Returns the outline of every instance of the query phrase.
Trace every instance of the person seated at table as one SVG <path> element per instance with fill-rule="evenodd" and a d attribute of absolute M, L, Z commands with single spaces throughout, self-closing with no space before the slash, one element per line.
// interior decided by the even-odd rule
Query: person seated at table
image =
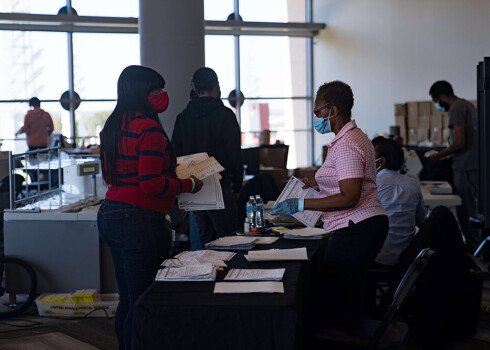
<path fill-rule="evenodd" d="M 416 232 L 416 227 L 421 227 L 425 220 L 426 210 L 420 186 L 416 180 L 404 175 L 399 172 L 404 162 L 404 154 L 402 148 L 396 141 L 379 136 L 373 139 L 372 142 L 375 150 L 377 175 L 376 179 L 378 192 L 378 195 L 384 208 L 388 214 L 389 224 L 389 232 L 381 249 L 374 262 L 384 265 L 395 265 L 398 261 L 400 254 L 409 244 Z"/>
<path fill-rule="evenodd" d="M 342 319 L 348 321 L 364 317 L 364 311 L 362 294 L 368 270 L 381 248 L 388 232 L 388 217 L 377 195 L 374 147 L 369 139 L 350 117 L 354 101 L 353 92 L 348 84 L 338 81 L 323 84 L 318 90 L 315 98 L 314 125 L 317 132 L 323 134 L 332 132 L 336 135 L 328 146 L 328 152 L 324 163 L 313 178 L 302 178 L 307 186 L 320 187 L 319 199 L 304 199 L 294 198 L 275 204 L 273 208 L 275 212 L 289 215 L 306 210 L 321 211 L 325 230 L 330 232 L 330 239 L 323 263 L 323 285 L 321 293 L 325 316 L 335 320 Z"/>

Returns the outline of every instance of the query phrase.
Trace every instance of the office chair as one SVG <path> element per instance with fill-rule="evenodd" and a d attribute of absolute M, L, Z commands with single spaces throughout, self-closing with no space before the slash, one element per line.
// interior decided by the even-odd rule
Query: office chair
<path fill-rule="evenodd" d="M 346 325 L 340 324 L 335 324 L 321 330 L 316 335 L 318 342 L 319 348 L 350 349 L 364 348 L 371 349 L 402 349 L 408 338 L 408 325 L 401 322 L 393 322 L 394 317 L 407 296 L 413 288 L 418 278 L 426 266 L 433 253 L 429 248 L 424 248 L 418 255 L 406 272 L 398 286 L 391 304 L 388 310 L 382 320 L 361 320 L 353 324 Z"/>

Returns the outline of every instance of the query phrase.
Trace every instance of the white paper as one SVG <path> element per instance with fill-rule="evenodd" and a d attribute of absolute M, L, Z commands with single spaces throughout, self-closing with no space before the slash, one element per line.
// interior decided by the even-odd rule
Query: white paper
<path fill-rule="evenodd" d="M 203 180 L 203 186 L 200 191 L 194 194 L 190 193 L 183 193 L 178 196 L 178 202 L 179 208 L 188 211 L 213 210 L 225 209 L 221 186 L 219 181 L 221 177 L 217 172 L 213 175 L 208 177 Z M 187 168 L 195 166 L 201 162 L 209 159 L 208 154 L 204 152 L 185 156 L 177 158 L 178 168 L 180 172 Z"/>
<path fill-rule="evenodd" d="M 224 247 L 229 246 L 243 245 L 247 245 L 255 243 L 258 239 L 256 237 L 234 236 L 225 236 L 227 237 L 222 237 L 208 243 L 211 246 L 220 246 Z"/>
<path fill-rule="evenodd" d="M 226 276 L 224 280 L 236 280 L 234 281 L 243 280 L 243 281 L 250 280 L 260 280 L 281 281 L 285 272 L 285 268 L 281 268 L 279 269 L 231 269 Z"/>
<path fill-rule="evenodd" d="M 244 257 L 249 261 L 266 261 L 289 260 L 308 260 L 306 248 L 302 247 L 303 248 L 285 249 L 276 249 L 256 251 L 251 251 Z"/>
<path fill-rule="evenodd" d="M 188 266 L 167 268 L 159 270 L 156 276 L 155 280 L 158 281 L 214 281 L 216 277 L 216 268 L 211 265 L 190 265 Z"/>
<path fill-rule="evenodd" d="M 208 177 L 224 170 L 224 169 L 217 161 L 213 156 L 204 160 L 198 161 L 192 161 L 189 165 L 181 164 L 180 163 L 176 170 L 177 177 L 181 179 L 190 178 L 188 177 L 194 176 L 199 179 L 202 180 Z"/>
<path fill-rule="evenodd" d="M 284 293 L 283 283 L 281 282 L 265 281 L 267 282 L 218 282 L 215 284 L 214 293 Z"/>
<path fill-rule="evenodd" d="M 283 238 L 288 239 L 322 239 L 323 235 L 324 235 L 328 232 L 326 230 L 319 228 L 311 228 L 307 228 L 288 230 L 279 230 L 280 232 L 284 234 Z"/>
<path fill-rule="evenodd" d="M 307 227 L 309 228 L 294 229 L 278 228 L 274 228 L 274 231 L 278 232 L 282 234 L 288 234 L 306 237 L 311 236 L 321 236 L 327 233 L 327 231 L 321 228 L 311 228 Z"/>
<path fill-rule="evenodd" d="M 292 176 L 281 193 L 276 202 L 277 203 L 284 201 L 291 198 L 319 198 L 319 193 L 312 188 L 303 189 L 304 183 L 298 179 L 296 177 Z M 314 227 L 323 212 L 317 211 L 306 210 L 306 211 L 293 214 L 292 216 L 304 224 L 309 227 Z"/>
<path fill-rule="evenodd" d="M 279 237 L 257 237 L 256 236 L 257 240 L 256 244 L 269 244 L 273 243 L 279 239 Z"/>
<path fill-rule="evenodd" d="M 197 251 L 186 251 L 176 255 L 174 259 L 166 259 L 160 266 L 173 267 L 178 267 L 190 265 L 204 265 L 208 264 L 212 265 L 216 267 L 227 267 L 225 261 L 229 261 L 236 253 L 223 251 L 203 250 L 199 250 Z"/>

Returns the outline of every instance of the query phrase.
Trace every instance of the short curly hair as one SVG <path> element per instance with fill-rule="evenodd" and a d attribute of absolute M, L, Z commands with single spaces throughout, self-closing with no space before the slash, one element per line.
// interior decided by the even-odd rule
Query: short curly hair
<path fill-rule="evenodd" d="M 323 102 L 325 104 L 329 104 L 333 105 L 337 107 L 340 115 L 350 117 L 352 108 L 354 104 L 354 100 L 353 93 L 351 87 L 347 84 L 339 80 L 330 82 L 324 84 L 319 87 L 316 94 L 316 98 Z"/>
<path fill-rule="evenodd" d="M 373 147 L 377 147 L 378 156 L 386 159 L 386 167 L 391 170 L 399 171 L 403 165 L 404 161 L 404 153 L 400 145 L 395 141 L 391 139 L 384 138 L 383 136 L 378 136 L 372 140 Z"/>

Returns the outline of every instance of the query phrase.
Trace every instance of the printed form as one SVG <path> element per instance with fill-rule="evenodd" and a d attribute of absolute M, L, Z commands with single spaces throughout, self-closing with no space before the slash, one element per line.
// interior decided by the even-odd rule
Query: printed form
<path fill-rule="evenodd" d="M 286 249 L 275 249 L 256 251 L 249 251 L 248 255 L 243 256 L 249 261 L 267 261 L 290 260 L 308 260 L 307 251 L 305 247 L 300 248 Z"/>
<path fill-rule="evenodd" d="M 312 188 L 303 189 L 304 183 L 295 177 L 293 175 L 276 201 L 278 203 L 286 200 L 292 198 L 318 198 L 320 193 Z M 293 214 L 292 216 L 308 227 L 314 227 L 323 212 L 318 211 L 314 211 L 306 210 L 306 211 Z"/>
<path fill-rule="evenodd" d="M 272 281 L 264 281 L 260 282 L 219 282 L 215 283 L 214 293 L 284 293 L 284 287 L 282 282 Z"/>
<path fill-rule="evenodd" d="M 285 268 L 281 268 L 279 269 L 231 269 L 228 273 L 224 279 L 227 280 L 243 281 L 250 280 L 260 280 L 281 281 L 285 272 Z"/>

